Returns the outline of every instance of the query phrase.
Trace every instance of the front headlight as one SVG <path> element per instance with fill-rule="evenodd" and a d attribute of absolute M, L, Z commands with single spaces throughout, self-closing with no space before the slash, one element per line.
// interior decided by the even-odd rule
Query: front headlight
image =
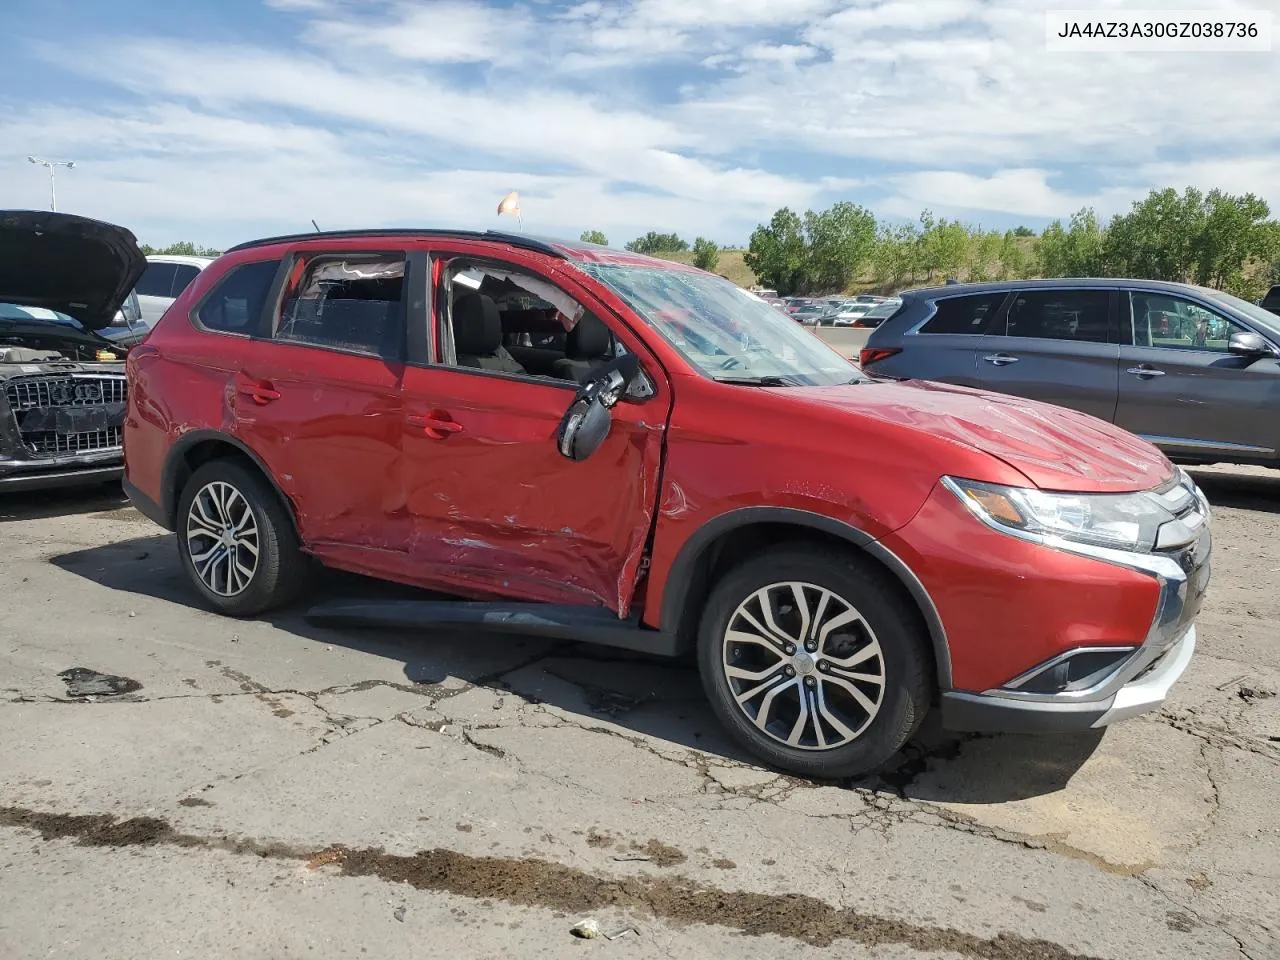
<path fill-rule="evenodd" d="M 1202 495 L 1183 473 L 1179 483 L 1163 494 L 1151 491 L 1123 494 L 1076 494 L 1048 492 L 1031 488 L 1011 487 L 947 477 L 943 483 L 986 525 L 1035 539 L 1058 540 L 1132 552 L 1172 549 L 1194 542 L 1207 518 L 1207 510 L 1186 512 L 1190 501 L 1202 502 Z"/>

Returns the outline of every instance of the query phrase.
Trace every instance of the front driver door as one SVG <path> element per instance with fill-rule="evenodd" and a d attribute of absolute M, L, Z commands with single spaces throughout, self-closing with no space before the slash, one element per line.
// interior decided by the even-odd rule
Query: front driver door
<path fill-rule="evenodd" d="M 409 559 L 415 578 L 480 599 L 491 597 L 605 607 L 627 617 L 656 510 L 663 441 L 672 397 L 660 366 L 638 339 L 562 267 L 539 255 L 505 250 L 501 261 L 438 250 L 432 363 L 407 366 L 403 386 L 405 495 L 412 529 Z M 511 311 L 556 297 L 552 305 L 567 317 L 578 304 L 605 323 L 617 345 L 638 355 L 653 394 L 643 399 L 624 398 L 613 408 L 611 432 L 597 453 L 577 463 L 557 450 L 558 427 L 580 384 L 519 372 L 506 350 L 483 351 L 474 330 L 458 334 L 451 326 L 453 276 L 464 269 L 471 285 L 483 275 L 481 288 L 456 286 L 458 298 L 469 293 L 500 300 Z M 471 366 L 458 365 L 459 353 Z"/>
<path fill-rule="evenodd" d="M 1274 411 L 1280 410 L 1280 363 L 1274 358 L 1254 358 L 1232 355 L 1227 348 L 1230 335 L 1246 329 L 1206 306 L 1181 297 L 1136 290 L 1126 295 L 1123 312 L 1127 344 L 1120 348 L 1120 386 L 1117 424 L 1154 442 L 1171 455 L 1269 459 L 1277 456 L 1280 438 Z"/>

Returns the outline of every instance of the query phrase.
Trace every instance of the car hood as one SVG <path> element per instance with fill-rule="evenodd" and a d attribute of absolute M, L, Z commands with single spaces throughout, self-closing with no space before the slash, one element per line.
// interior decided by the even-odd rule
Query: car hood
<path fill-rule="evenodd" d="M 935 382 L 877 380 L 840 387 L 783 389 L 810 402 L 897 424 L 982 451 L 1018 470 L 1040 489 L 1080 492 L 1121 492 L 1155 488 L 1171 478 L 1174 468 L 1168 459 L 1153 445 L 1109 423 L 1083 413 L 1035 401 Z"/>
<path fill-rule="evenodd" d="M 123 227 L 67 214 L 31 211 L 0 211 L 0 301 L 51 309 L 72 317 L 89 331 L 108 327 L 146 268 L 146 262 L 133 234 Z"/>

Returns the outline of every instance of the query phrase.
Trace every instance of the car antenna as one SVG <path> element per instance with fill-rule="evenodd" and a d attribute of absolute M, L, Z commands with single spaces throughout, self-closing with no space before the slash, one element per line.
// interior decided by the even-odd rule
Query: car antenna
<path fill-rule="evenodd" d="M 318 226 L 318 225 L 313 217 L 311 221 L 317 233 L 322 232 Z"/>

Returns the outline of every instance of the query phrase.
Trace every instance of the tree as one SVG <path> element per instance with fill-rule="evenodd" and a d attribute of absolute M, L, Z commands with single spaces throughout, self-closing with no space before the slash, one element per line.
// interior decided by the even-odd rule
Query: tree
<path fill-rule="evenodd" d="M 823 212 L 807 211 L 802 218 L 787 207 L 777 211 L 768 226 L 760 225 L 753 233 L 744 261 L 762 282 L 784 294 L 839 291 L 848 286 L 860 269 L 872 260 L 876 247 L 876 220 L 870 212 L 850 202 L 840 202 Z"/>
<path fill-rule="evenodd" d="M 1104 248 L 1110 235 L 1102 230 L 1094 210 L 1086 207 L 1071 216 L 1069 225 L 1065 230 L 1060 220 L 1055 220 L 1041 234 L 1036 250 L 1042 275 L 1048 277 L 1093 277 L 1105 275 L 1106 256 Z"/>
<path fill-rule="evenodd" d="M 1008 266 L 1001 261 L 1004 250 L 1003 237 L 1012 237 L 1012 233 L 1003 235 L 995 231 L 978 231 L 969 235 L 966 262 L 966 278 L 971 281 L 983 281 L 992 279 L 999 273 L 1007 273 Z"/>
<path fill-rule="evenodd" d="M 1025 238 L 1035 236 L 1034 231 L 1024 225 L 1020 225 L 1013 230 L 1012 233 L 1015 237 Z"/>
<path fill-rule="evenodd" d="M 188 241 L 174 243 L 162 248 L 156 248 L 146 244 L 140 244 L 139 247 L 144 256 L 159 255 L 212 257 L 218 257 L 222 251 L 212 248 L 200 246 Z"/>
<path fill-rule="evenodd" d="M 819 213 L 807 210 L 804 217 L 804 231 L 808 254 L 807 260 L 808 286 L 814 290 L 839 292 L 846 288 L 860 270 L 871 260 L 875 245 L 876 221 L 873 214 L 861 207 L 849 202 L 838 202 L 827 210 Z"/>
<path fill-rule="evenodd" d="M 595 244 L 603 246 L 608 246 L 608 241 L 606 235 L 600 230 L 584 230 L 580 236 L 582 242 Z"/>
<path fill-rule="evenodd" d="M 1001 240 L 999 255 L 999 259 L 1001 266 L 999 279 L 1020 279 L 1028 276 L 1032 265 L 1032 258 L 1024 245 L 1019 243 L 1020 235 L 1014 230 L 1005 233 Z"/>
<path fill-rule="evenodd" d="M 1199 190 L 1188 187 L 1181 196 L 1172 188 L 1151 192 L 1145 200 L 1134 202 L 1130 213 L 1114 217 L 1107 231 L 1106 260 L 1116 274 L 1156 280 L 1185 281 L 1191 278 L 1196 260 L 1192 240 L 1202 230 L 1205 217 L 1205 199 Z"/>
<path fill-rule="evenodd" d="M 933 280 L 936 272 L 953 278 L 965 262 L 969 238 L 969 230 L 959 221 L 935 220 L 931 212 L 927 210 L 920 215 L 922 265 L 929 279 Z"/>
<path fill-rule="evenodd" d="M 692 247 L 694 265 L 700 269 L 708 271 L 714 271 L 718 265 L 720 250 L 717 244 L 703 237 L 696 237 Z"/>
<path fill-rule="evenodd" d="M 786 296 L 797 292 L 806 279 L 807 250 L 801 217 L 788 208 L 783 208 L 775 212 L 768 226 L 759 225 L 751 235 L 744 262 L 764 285 Z"/>
<path fill-rule="evenodd" d="M 660 233 L 651 230 L 645 235 L 627 243 L 625 249 L 632 252 L 650 255 L 661 253 L 680 252 L 690 249 L 688 243 L 674 233 Z"/>
<path fill-rule="evenodd" d="M 1265 279 L 1260 276 L 1246 276 L 1246 269 L 1253 260 L 1265 264 L 1272 253 L 1273 230 L 1268 203 L 1251 194 L 1236 197 L 1214 189 L 1205 198 L 1204 217 L 1199 235 L 1192 239 L 1191 250 L 1194 261 L 1193 275 L 1196 283 L 1230 291 L 1249 298 L 1261 295 Z"/>

